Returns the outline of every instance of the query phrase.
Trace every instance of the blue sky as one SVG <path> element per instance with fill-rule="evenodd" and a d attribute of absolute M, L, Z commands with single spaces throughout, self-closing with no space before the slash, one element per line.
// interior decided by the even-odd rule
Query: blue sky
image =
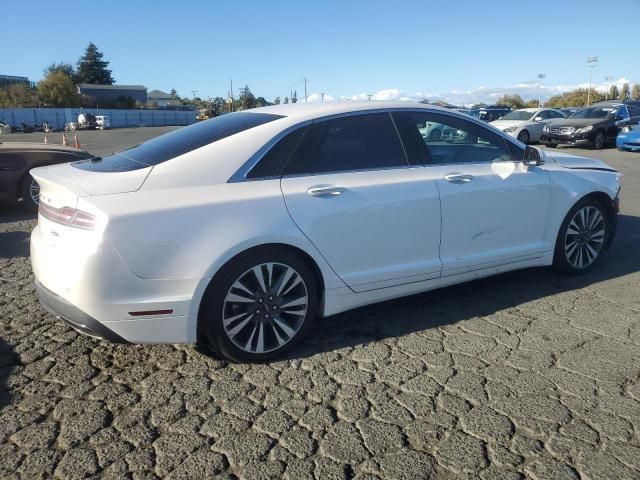
<path fill-rule="evenodd" d="M 374 98 L 441 98 L 460 103 L 488 101 L 505 92 L 521 93 L 526 98 L 538 97 L 536 73 L 545 73 L 543 97 L 588 83 L 587 56 L 600 57 L 593 74 L 594 83 L 604 87 L 605 76 L 614 76 L 616 81 L 640 82 L 640 64 L 630 22 L 624 19 L 640 18 L 640 0 L 619 0 L 608 4 L 602 0 L 548 1 L 459 0 L 451 1 L 234 1 L 111 1 L 105 2 L 78 2 L 61 7 L 47 2 L 6 2 L 2 9 L 2 38 L 11 42 L 0 50 L 0 74 L 23 75 L 39 81 L 44 67 L 54 61 L 75 62 L 90 40 L 105 54 L 118 84 L 144 84 L 148 89 L 177 90 L 182 96 L 191 96 L 191 90 L 197 90 L 200 97 L 225 96 L 232 77 L 236 88 L 248 84 L 254 93 L 271 99 L 297 89 L 299 98 L 303 97 L 303 77 L 308 77 L 308 94 L 325 92 L 325 99 L 346 97 L 359 98 L 373 93 Z"/>

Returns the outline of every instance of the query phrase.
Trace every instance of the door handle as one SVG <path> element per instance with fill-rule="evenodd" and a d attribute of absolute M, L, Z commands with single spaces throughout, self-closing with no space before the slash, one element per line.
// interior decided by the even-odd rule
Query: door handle
<path fill-rule="evenodd" d="M 452 173 L 450 174 L 446 174 L 444 178 L 450 183 L 461 184 L 470 182 L 474 177 L 473 175 L 469 174 Z"/>
<path fill-rule="evenodd" d="M 317 185 L 310 187 L 307 191 L 308 194 L 315 197 L 320 197 L 335 196 L 339 195 L 345 191 L 346 187 L 334 185 Z"/>

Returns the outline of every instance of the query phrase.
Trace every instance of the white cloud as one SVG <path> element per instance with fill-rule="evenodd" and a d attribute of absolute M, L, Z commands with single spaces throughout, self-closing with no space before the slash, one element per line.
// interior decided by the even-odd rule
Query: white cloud
<path fill-rule="evenodd" d="M 554 95 L 580 88 L 588 88 L 588 82 L 576 84 L 560 84 L 552 85 L 533 81 L 519 83 L 511 86 L 497 87 L 490 87 L 482 86 L 464 91 L 456 90 L 441 93 L 419 92 L 409 92 L 396 88 L 383 89 L 372 93 L 358 93 L 339 97 L 340 100 L 365 100 L 369 99 L 387 101 L 419 101 L 426 98 L 432 101 L 440 100 L 457 105 L 470 105 L 481 102 L 492 103 L 505 94 L 516 94 L 521 96 L 524 100 L 537 99 L 540 90 L 543 101 Z M 591 86 L 602 93 L 607 92 L 611 85 L 616 85 L 620 91 L 624 83 L 631 84 L 635 82 L 623 77 L 613 82 L 603 82 Z M 308 102 L 321 101 L 321 93 L 313 93 L 308 98 Z M 325 93 L 323 101 L 331 101 L 339 98 Z"/>

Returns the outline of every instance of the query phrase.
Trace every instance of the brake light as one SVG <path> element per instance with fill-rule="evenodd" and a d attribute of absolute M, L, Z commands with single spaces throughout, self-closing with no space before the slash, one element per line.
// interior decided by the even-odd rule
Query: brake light
<path fill-rule="evenodd" d="M 90 230 L 94 229 L 96 225 L 96 217 L 93 215 L 86 212 L 69 207 L 56 208 L 48 205 L 41 201 L 39 204 L 39 214 L 50 221 L 64 225 Z"/>

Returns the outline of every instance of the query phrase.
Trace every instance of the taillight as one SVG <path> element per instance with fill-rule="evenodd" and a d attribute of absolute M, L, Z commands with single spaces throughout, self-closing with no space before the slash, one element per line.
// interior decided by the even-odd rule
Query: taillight
<path fill-rule="evenodd" d="M 69 207 L 55 208 L 48 205 L 41 201 L 39 204 L 39 214 L 45 218 L 56 223 L 69 226 L 90 230 L 94 229 L 96 225 L 96 217 L 93 215 L 86 212 Z"/>

